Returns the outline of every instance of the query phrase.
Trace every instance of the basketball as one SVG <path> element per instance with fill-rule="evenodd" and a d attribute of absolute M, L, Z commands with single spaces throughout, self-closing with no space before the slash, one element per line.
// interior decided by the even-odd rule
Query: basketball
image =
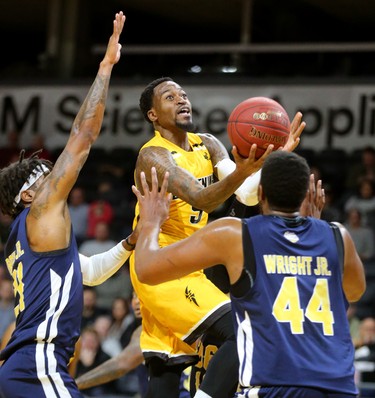
<path fill-rule="evenodd" d="M 279 103 L 272 99 L 265 97 L 253 97 L 245 100 L 240 103 L 234 108 L 229 117 L 227 127 L 228 134 L 231 144 L 236 146 L 238 151 L 241 156 L 247 158 L 249 154 L 252 144 L 257 144 L 256 159 L 262 156 L 269 144 L 274 144 L 274 150 L 286 144 L 290 131 L 290 121 L 287 112 Z"/>

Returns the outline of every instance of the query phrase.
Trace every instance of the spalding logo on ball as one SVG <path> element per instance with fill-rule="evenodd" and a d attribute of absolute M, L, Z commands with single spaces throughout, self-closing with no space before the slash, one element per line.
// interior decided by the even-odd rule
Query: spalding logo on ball
<path fill-rule="evenodd" d="M 253 97 L 243 101 L 236 106 L 230 115 L 227 126 L 228 135 L 232 145 L 235 145 L 240 155 L 246 158 L 249 154 L 252 144 L 257 143 L 256 159 L 262 156 L 269 144 L 274 144 L 274 150 L 286 144 L 290 131 L 290 121 L 287 113 L 283 107 L 275 100 L 265 97 Z"/>

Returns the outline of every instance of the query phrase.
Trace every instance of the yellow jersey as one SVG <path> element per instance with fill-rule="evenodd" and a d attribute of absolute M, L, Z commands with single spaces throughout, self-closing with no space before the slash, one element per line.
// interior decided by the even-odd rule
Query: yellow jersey
<path fill-rule="evenodd" d="M 184 362 L 196 362 L 198 358 L 194 343 L 201 334 L 225 313 L 230 311 L 230 302 L 227 296 L 210 281 L 206 277 L 203 271 L 197 271 L 177 280 L 167 282 L 154 286 L 150 286 L 139 282 L 134 267 L 134 254 L 130 259 L 130 273 L 133 286 L 140 300 L 142 320 L 141 347 L 146 360 L 153 356 L 157 356 L 172 364 Z M 155 136 L 146 143 L 141 149 L 152 146 L 164 147 L 170 151 L 177 165 L 187 170 L 205 186 L 211 185 L 214 181 L 213 167 L 208 150 L 198 135 L 193 133 L 187 133 L 191 151 L 186 151 L 161 136 L 159 132 L 155 130 Z M 208 214 L 201 210 L 193 208 L 190 204 L 177 197 L 173 197 L 170 209 L 169 219 L 164 223 L 160 234 L 159 243 L 161 247 L 174 243 L 187 237 L 207 224 Z M 139 208 L 137 203 L 135 211 L 134 226 L 136 226 Z"/>

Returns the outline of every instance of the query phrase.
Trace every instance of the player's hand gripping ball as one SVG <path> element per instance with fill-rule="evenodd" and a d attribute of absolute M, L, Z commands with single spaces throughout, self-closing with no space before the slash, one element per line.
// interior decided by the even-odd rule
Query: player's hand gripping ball
<path fill-rule="evenodd" d="M 287 113 L 283 107 L 277 102 L 272 99 L 265 97 L 253 97 L 243 101 L 236 106 L 230 115 L 227 126 L 228 135 L 232 145 L 236 146 L 238 151 L 241 156 L 247 158 L 249 154 L 252 144 L 257 143 L 256 159 L 261 157 L 269 144 L 274 144 L 274 150 L 286 144 L 290 131 L 290 121 Z"/>

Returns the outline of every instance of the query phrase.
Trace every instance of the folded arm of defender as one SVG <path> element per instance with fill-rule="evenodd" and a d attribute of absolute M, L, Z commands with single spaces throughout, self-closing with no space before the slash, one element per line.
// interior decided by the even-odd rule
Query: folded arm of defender
<path fill-rule="evenodd" d="M 258 204 L 258 196 L 257 194 L 259 182 L 260 182 L 261 170 L 260 170 L 248 177 L 243 183 L 235 192 L 237 199 L 243 204 L 249 206 L 253 206 Z M 235 162 L 228 158 L 225 158 L 218 162 L 216 166 L 218 177 L 220 181 L 230 174 L 235 170 L 236 166 Z"/>
<path fill-rule="evenodd" d="M 83 276 L 83 285 L 93 286 L 101 284 L 116 272 L 126 261 L 131 256 L 131 251 L 127 251 L 123 246 L 122 241 L 109 250 L 89 257 L 79 254 L 79 258 L 81 263 L 81 269 Z"/>

